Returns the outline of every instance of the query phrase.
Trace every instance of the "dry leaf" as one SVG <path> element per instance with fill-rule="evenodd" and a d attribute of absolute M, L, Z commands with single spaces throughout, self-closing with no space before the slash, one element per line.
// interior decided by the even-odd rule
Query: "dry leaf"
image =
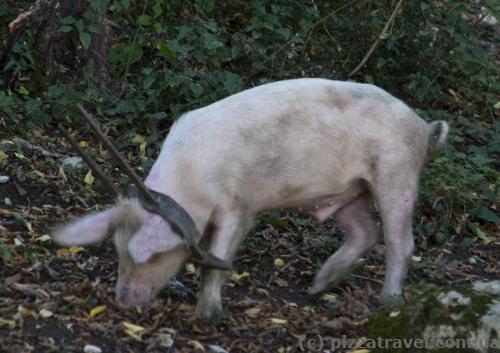
<path fill-rule="evenodd" d="M 98 315 L 99 314 L 105 311 L 107 307 L 107 305 L 99 305 L 101 306 L 97 306 L 90 310 L 89 314 L 89 318 L 92 319 Z"/>
<path fill-rule="evenodd" d="M 231 278 L 234 280 L 238 281 L 244 278 L 249 277 L 250 274 L 249 273 L 245 271 L 240 274 L 236 273 L 237 272 L 232 273 Z"/>
<path fill-rule="evenodd" d="M 46 234 L 43 235 L 35 239 L 36 241 L 45 242 L 52 240 L 52 237 L 50 235 Z"/>
<path fill-rule="evenodd" d="M 335 303 L 337 300 L 337 296 L 332 294 L 323 294 L 320 299 L 323 301 L 332 304 L 330 303 Z"/>
<path fill-rule="evenodd" d="M 275 318 L 271 318 L 270 321 L 274 324 L 285 325 L 287 324 L 287 320 L 285 319 Z"/>
<path fill-rule="evenodd" d="M 257 307 L 253 307 L 255 308 L 252 308 L 245 310 L 245 314 L 250 317 L 252 318 L 256 318 L 260 312 L 261 310 L 261 309 Z"/>
<path fill-rule="evenodd" d="M 89 186 L 93 184 L 94 180 L 94 175 L 93 177 L 92 172 L 90 169 L 85 176 L 84 181 L 88 186 L 89 184 Z"/>
<path fill-rule="evenodd" d="M 389 316 L 392 317 L 397 317 L 400 313 L 400 311 L 392 311 Z"/>
<path fill-rule="evenodd" d="M 11 215 L 12 213 L 12 212 L 6 209 L 0 208 L 0 215 Z"/>
<path fill-rule="evenodd" d="M 130 331 L 134 333 L 138 333 L 144 331 L 145 329 L 144 327 L 140 326 L 127 322 L 122 322 L 122 325 L 125 329 Z"/>
<path fill-rule="evenodd" d="M 279 269 L 283 267 L 285 263 L 284 262 L 281 258 L 278 258 L 274 260 L 274 266 Z"/>
<path fill-rule="evenodd" d="M 141 336 L 129 330 L 125 329 L 124 332 L 130 337 L 135 340 L 139 342 L 143 341 L 142 340 Z"/>
<path fill-rule="evenodd" d="M 199 341 L 194 340 L 190 340 L 186 343 L 189 345 L 195 350 L 199 350 L 204 352 L 205 350 L 203 346 Z"/>
<path fill-rule="evenodd" d="M 40 316 L 43 318 L 48 318 L 54 315 L 53 312 L 50 311 L 46 309 L 41 309 L 39 312 Z"/>
<path fill-rule="evenodd" d="M 73 255 L 79 252 L 82 252 L 86 250 L 83 247 L 73 246 L 69 248 L 69 252 Z"/>
<path fill-rule="evenodd" d="M 7 156 L 7 155 L 4 151 L 0 150 L 0 161 L 8 157 Z"/>
<path fill-rule="evenodd" d="M 10 329 L 14 329 L 16 326 L 16 324 L 14 320 L 8 320 L 0 318 L 0 327 L 8 327 Z"/>
<path fill-rule="evenodd" d="M 192 264 L 194 263 L 187 263 L 185 266 L 186 272 L 191 273 L 195 273 L 196 271 L 196 269 L 194 265 Z"/>

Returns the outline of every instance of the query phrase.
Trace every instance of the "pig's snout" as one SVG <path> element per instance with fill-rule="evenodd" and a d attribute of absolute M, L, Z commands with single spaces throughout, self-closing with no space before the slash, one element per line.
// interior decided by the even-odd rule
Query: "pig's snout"
<path fill-rule="evenodd" d="M 123 287 L 117 292 L 116 299 L 124 308 L 132 308 L 138 305 L 142 305 L 149 304 L 153 299 L 153 294 L 151 289 L 143 288 L 131 288 Z"/>

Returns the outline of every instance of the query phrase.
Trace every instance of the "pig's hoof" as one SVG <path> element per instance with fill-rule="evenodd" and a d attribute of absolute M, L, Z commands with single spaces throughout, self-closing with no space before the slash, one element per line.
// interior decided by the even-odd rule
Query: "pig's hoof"
<path fill-rule="evenodd" d="M 221 305 L 213 304 L 199 303 L 196 305 L 195 312 L 195 316 L 198 318 L 207 320 L 211 320 L 216 318 L 222 313 L 222 309 Z"/>
<path fill-rule="evenodd" d="M 389 294 L 382 294 L 380 298 L 379 297 L 379 302 L 383 307 L 390 308 L 400 306 L 404 304 L 404 300 L 402 296 L 403 295 Z"/>
<path fill-rule="evenodd" d="M 334 285 L 328 285 L 324 283 L 318 284 L 319 283 L 314 283 L 307 291 L 308 294 L 314 298 L 316 298 L 320 296 L 331 288 Z"/>

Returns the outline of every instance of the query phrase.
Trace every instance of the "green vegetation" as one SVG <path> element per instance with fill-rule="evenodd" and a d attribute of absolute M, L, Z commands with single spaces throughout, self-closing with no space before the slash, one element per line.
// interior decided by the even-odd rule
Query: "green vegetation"
<path fill-rule="evenodd" d="M 61 118 L 76 129 L 81 127 L 75 104 L 83 101 L 96 109 L 103 124 L 121 132 L 117 142 L 121 148 L 133 148 L 146 141 L 147 147 L 140 162 L 149 168 L 170 122 L 184 112 L 204 105 L 248 87 L 275 80 L 302 77 L 319 77 L 375 83 L 404 100 L 428 120 L 443 119 L 450 122 L 452 128 L 447 148 L 423 174 L 419 223 L 426 223 L 416 228 L 426 240 L 430 237 L 440 243 L 455 233 L 465 237 L 478 237 L 487 241 L 500 222 L 495 210 L 498 197 L 498 155 L 500 151 L 499 88 L 498 29 L 484 24 L 482 18 L 487 12 L 499 18 L 500 8 L 497 1 L 487 0 L 480 5 L 464 1 L 407 1 L 367 62 L 356 74 L 349 76 L 381 33 L 394 7 L 394 2 L 381 0 L 349 1 L 232 1 L 89 0 L 89 7 L 80 15 L 61 18 L 50 27 L 51 31 L 66 38 L 66 47 L 71 54 L 63 64 L 45 66 L 37 48 L 38 39 L 29 28 L 22 32 L 8 61 L 4 63 L 3 73 L 9 72 L 9 90 L 0 92 L 0 135 L 19 134 L 30 140 L 36 139 L 35 131 L 42 129 L 48 134 Z M 104 13 L 110 26 L 112 42 L 107 52 L 108 66 L 104 75 L 95 75 L 95 63 L 80 54 L 90 46 L 92 35 L 101 33 L 103 29 L 100 20 Z M 0 42 L 5 43 L 8 34 L 7 24 L 28 8 L 33 1 L 7 1 L 0 3 Z M 34 16 L 26 26 L 36 28 L 38 19 Z"/>

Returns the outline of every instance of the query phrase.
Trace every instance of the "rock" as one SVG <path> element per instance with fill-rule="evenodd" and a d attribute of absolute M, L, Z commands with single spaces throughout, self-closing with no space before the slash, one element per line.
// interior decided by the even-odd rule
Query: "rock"
<path fill-rule="evenodd" d="M 63 167 L 70 167 L 76 169 L 80 169 L 84 166 L 83 161 L 81 157 L 66 157 L 62 162 Z"/>
<path fill-rule="evenodd" d="M 217 353 L 230 353 L 227 350 L 218 345 L 213 345 L 209 344 L 208 346 L 212 352 Z"/>
<path fill-rule="evenodd" d="M 4 184 L 8 182 L 11 179 L 7 176 L 4 176 L 0 175 L 0 184 Z"/>
<path fill-rule="evenodd" d="M 156 333 L 146 341 L 148 344 L 147 351 L 150 351 L 154 349 L 163 348 L 170 348 L 174 345 L 174 341 L 171 334 L 167 333 Z"/>
<path fill-rule="evenodd" d="M 461 294 L 457 292 L 452 290 L 452 291 L 440 293 L 438 297 L 439 302 L 449 308 L 449 307 L 458 306 L 466 306 L 470 304 L 470 298 L 466 297 Z"/>
<path fill-rule="evenodd" d="M 489 294 L 494 295 L 499 295 L 500 297 L 500 280 L 494 280 L 496 281 L 484 282 L 479 282 L 475 283 L 473 287 L 476 292 Z"/>
<path fill-rule="evenodd" d="M 367 325 L 367 340 L 363 348 L 368 348 L 371 353 L 378 352 L 392 353 L 390 352 L 457 352 L 461 351 L 479 353 L 500 352 L 500 280 L 490 282 L 482 282 L 471 285 L 458 286 L 446 289 L 436 287 L 424 289 L 417 287 L 411 288 L 414 293 L 408 302 L 395 310 L 383 309 L 376 312 L 369 317 Z"/>
<path fill-rule="evenodd" d="M 100 347 L 93 345 L 88 344 L 84 346 L 84 353 L 102 353 L 102 349 Z"/>

